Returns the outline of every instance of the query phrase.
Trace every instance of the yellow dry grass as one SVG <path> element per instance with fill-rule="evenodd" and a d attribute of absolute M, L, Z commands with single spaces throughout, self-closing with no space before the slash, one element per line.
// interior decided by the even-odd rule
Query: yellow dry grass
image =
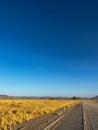
<path fill-rule="evenodd" d="M 28 121 L 33 118 L 37 117 L 43 114 L 47 114 L 53 111 L 55 111 L 55 110 L 64 106 L 68 106 L 73 105 L 73 104 L 78 102 L 78 100 L 0 100 L 0 130 L 11 130 L 12 126 L 14 126 L 18 123 L 20 124 L 24 122 Z"/>

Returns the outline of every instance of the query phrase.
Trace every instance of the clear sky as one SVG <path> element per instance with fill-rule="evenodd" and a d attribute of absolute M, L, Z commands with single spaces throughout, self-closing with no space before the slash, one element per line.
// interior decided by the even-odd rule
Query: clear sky
<path fill-rule="evenodd" d="M 96 0 L 34 0 L 0 0 L 0 94 L 4 94 L 22 96 L 67 96 L 94 96 L 98 94 L 98 1 Z"/>

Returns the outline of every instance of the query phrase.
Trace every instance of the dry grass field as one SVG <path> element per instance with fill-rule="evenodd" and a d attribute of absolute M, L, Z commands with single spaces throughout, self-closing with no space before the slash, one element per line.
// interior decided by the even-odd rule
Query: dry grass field
<path fill-rule="evenodd" d="M 68 107 L 73 104 L 78 102 L 78 100 L 0 100 L 0 130 L 11 130 L 12 126 L 15 126 L 17 123 L 20 124 L 24 122 L 28 121 L 33 118 L 35 118 L 43 114 L 47 114 L 54 111 L 59 108 L 66 106 Z"/>

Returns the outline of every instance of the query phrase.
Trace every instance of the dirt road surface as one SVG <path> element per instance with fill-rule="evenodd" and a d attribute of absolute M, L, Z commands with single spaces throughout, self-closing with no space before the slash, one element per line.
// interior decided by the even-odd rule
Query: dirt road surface
<path fill-rule="evenodd" d="M 83 102 L 83 106 L 84 120 L 84 129 L 87 130 L 98 130 L 98 102 L 89 101 L 85 101 Z"/>
<path fill-rule="evenodd" d="M 83 111 L 82 103 L 79 104 L 77 104 L 68 114 L 67 113 L 60 124 L 55 128 L 52 130 L 83 130 L 83 115 L 82 111 Z"/>

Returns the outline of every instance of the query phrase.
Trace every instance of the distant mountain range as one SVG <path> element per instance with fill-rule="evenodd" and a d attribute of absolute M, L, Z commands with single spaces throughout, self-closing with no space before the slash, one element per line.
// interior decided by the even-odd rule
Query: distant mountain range
<path fill-rule="evenodd" d="M 72 99 L 98 99 L 98 95 L 94 96 L 96 97 L 88 98 L 84 97 L 84 98 L 74 96 L 72 97 L 58 97 L 44 96 L 43 97 L 37 96 L 12 96 L 4 95 L 0 95 L 0 99 L 39 99 L 44 100 L 42 99 L 53 100 L 59 100 Z"/>
<path fill-rule="evenodd" d="M 98 99 L 98 95 L 94 97 L 92 98 L 94 99 Z"/>
<path fill-rule="evenodd" d="M 56 99 L 54 100 L 60 99 L 58 100 L 71 99 L 80 99 L 80 97 L 72 96 L 74 97 L 56 97 L 46 96 L 42 97 L 34 96 L 12 96 L 4 95 L 0 95 L 0 99 L 43 99 L 52 100 Z"/>
<path fill-rule="evenodd" d="M 13 96 L 4 95 L 0 95 L 0 99 L 15 99 L 15 97 Z"/>

